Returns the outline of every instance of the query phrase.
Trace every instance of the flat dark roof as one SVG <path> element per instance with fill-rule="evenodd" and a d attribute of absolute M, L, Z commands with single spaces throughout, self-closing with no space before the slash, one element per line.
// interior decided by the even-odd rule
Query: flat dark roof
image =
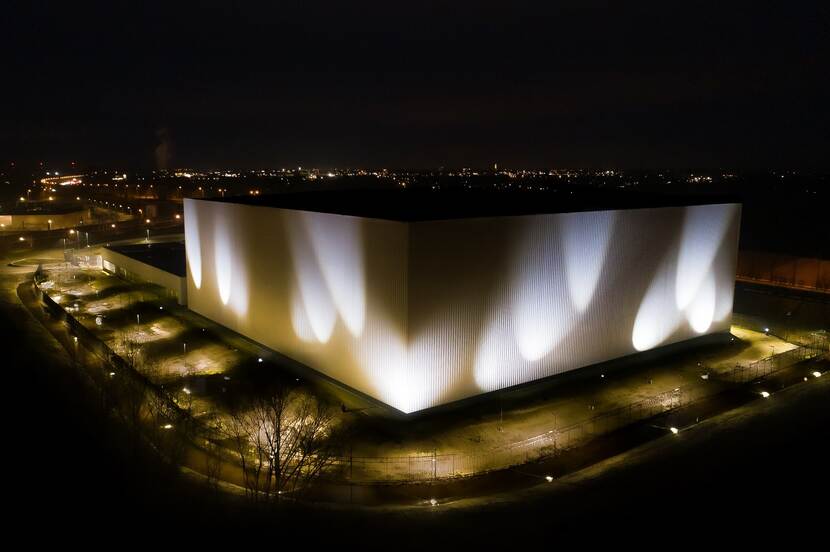
<path fill-rule="evenodd" d="M 186 277 L 185 242 L 162 242 L 160 243 L 139 244 L 108 246 L 107 249 L 118 253 L 180 277 Z"/>
<path fill-rule="evenodd" d="M 735 197 L 722 195 L 674 195 L 612 190 L 493 191 L 474 190 L 357 190 L 301 192 L 256 196 L 242 196 L 226 198 L 213 198 L 201 200 L 318 212 L 409 222 L 481 217 L 510 216 L 536 214 L 696 205 L 740 202 Z"/>

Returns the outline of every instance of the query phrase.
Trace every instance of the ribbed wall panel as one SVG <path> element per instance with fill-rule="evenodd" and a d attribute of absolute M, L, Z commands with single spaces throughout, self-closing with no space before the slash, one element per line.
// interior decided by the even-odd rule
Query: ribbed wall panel
<path fill-rule="evenodd" d="M 185 200 L 185 219 L 188 259 L 188 296 L 191 309 L 405 412 L 420 410 L 701 335 L 729 329 L 741 207 L 734 204 L 407 223 L 214 202 Z"/>

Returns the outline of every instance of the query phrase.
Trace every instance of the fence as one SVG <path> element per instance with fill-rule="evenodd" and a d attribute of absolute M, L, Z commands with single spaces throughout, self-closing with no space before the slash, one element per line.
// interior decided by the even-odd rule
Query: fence
<path fill-rule="evenodd" d="M 553 428 L 531 437 L 480 453 L 425 454 L 421 455 L 379 457 L 342 456 L 333 460 L 331 476 L 353 482 L 369 483 L 378 482 L 408 482 L 437 480 L 469 476 L 512 467 L 532 461 L 550 457 L 586 444 L 599 436 L 676 410 L 717 394 L 708 386 L 688 385 L 657 394 L 561 428 Z M 828 337 L 817 333 L 809 344 L 756 361 L 745 366 L 738 365 L 724 372 L 714 373 L 718 379 L 728 384 L 744 384 L 765 377 L 799 362 L 827 353 Z M 65 320 L 72 330 L 92 352 L 112 365 L 122 369 L 123 373 L 141 380 L 150 392 L 164 396 L 168 414 L 175 418 L 187 416 L 169 396 L 137 372 L 76 319 L 68 314 L 46 294 L 35 285 L 34 288 L 49 311 Z M 205 438 L 211 432 L 197 424 L 193 429 Z"/>
<path fill-rule="evenodd" d="M 795 364 L 821 355 L 824 351 L 816 347 L 804 346 L 800 346 L 793 349 L 755 361 L 745 366 L 737 365 L 726 373 L 719 375 L 723 379 L 737 383 L 748 383 L 768 376 L 778 371 L 782 370 Z"/>
<path fill-rule="evenodd" d="M 183 411 L 172 397 L 134 368 L 79 321 L 68 313 L 46 293 L 41 290 L 39 286 L 35 284 L 32 288 L 35 294 L 41 301 L 50 315 L 66 323 L 73 335 L 82 342 L 83 346 L 99 359 L 117 371 L 119 376 L 133 379 L 151 394 L 165 416 L 174 422 L 186 421 L 188 426 L 207 436 L 209 432 L 194 421 L 187 412 Z M 96 382 L 100 386 L 104 386 L 106 379 Z"/>
<path fill-rule="evenodd" d="M 718 394 L 709 386 L 687 385 L 599 414 L 588 419 L 562 428 L 554 428 L 526 439 L 480 453 L 431 454 L 390 457 L 338 457 L 334 463 L 335 475 L 349 481 L 362 483 L 427 481 L 469 476 L 512 467 L 532 461 L 550 457 L 586 444 L 596 437 L 677 410 Z M 739 365 L 717 375 L 718 379 L 727 384 L 745 384 L 770 375 L 800 362 L 823 354 L 823 350 L 805 346 L 799 347 L 743 366 Z"/>

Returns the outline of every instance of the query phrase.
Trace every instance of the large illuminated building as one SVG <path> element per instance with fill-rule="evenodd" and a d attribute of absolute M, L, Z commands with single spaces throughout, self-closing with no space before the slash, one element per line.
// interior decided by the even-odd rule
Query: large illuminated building
<path fill-rule="evenodd" d="M 436 406 L 708 334 L 728 331 L 731 319 L 741 205 L 730 203 L 669 205 L 640 199 L 636 204 L 558 199 L 539 194 L 400 192 L 329 192 L 218 200 L 184 200 L 189 308 L 311 368 L 406 413 Z"/>

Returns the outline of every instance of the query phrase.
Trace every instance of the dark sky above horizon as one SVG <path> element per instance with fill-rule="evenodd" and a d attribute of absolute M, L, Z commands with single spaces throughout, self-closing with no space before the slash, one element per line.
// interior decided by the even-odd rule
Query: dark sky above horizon
<path fill-rule="evenodd" d="M 3 6 L 1 162 L 31 162 L 151 168 L 159 164 L 174 167 L 384 166 L 421 168 L 442 166 L 623 167 L 830 168 L 829 11 L 823 2 L 471 2 L 400 2 L 270 2 L 261 7 L 252 3 L 202 2 L 196 7 L 158 3 L 22 2 Z"/>

